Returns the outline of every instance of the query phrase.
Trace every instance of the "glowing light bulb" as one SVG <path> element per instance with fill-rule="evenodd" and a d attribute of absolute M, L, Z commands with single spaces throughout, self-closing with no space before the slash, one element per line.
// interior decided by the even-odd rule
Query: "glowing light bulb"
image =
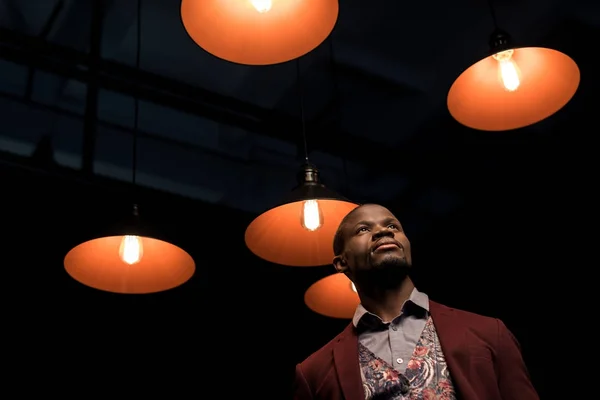
<path fill-rule="evenodd" d="M 138 263 L 141 259 L 143 255 L 143 251 L 142 238 L 138 236 L 126 235 L 122 238 L 119 250 L 119 255 L 123 262 L 127 264 L 132 265 Z"/>
<path fill-rule="evenodd" d="M 321 227 L 323 223 L 323 218 L 322 213 L 317 200 L 307 200 L 303 203 L 301 219 L 302 226 L 306 229 L 310 231 L 315 231 Z"/>
<path fill-rule="evenodd" d="M 512 58 L 514 50 L 510 50 L 502 51 L 493 55 L 493 58 L 498 61 L 499 65 L 499 73 L 500 79 L 503 85 L 506 90 L 511 92 L 516 90 L 520 85 L 519 71 L 517 65 Z"/>
<path fill-rule="evenodd" d="M 272 5 L 272 0 L 250 0 L 251 3 L 254 7 L 259 13 L 263 13 L 267 12 L 271 9 Z"/>
<path fill-rule="evenodd" d="M 352 281 L 350 282 L 351 284 L 351 288 L 353 292 L 357 293 L 356 287 L 354 283 Z"/>

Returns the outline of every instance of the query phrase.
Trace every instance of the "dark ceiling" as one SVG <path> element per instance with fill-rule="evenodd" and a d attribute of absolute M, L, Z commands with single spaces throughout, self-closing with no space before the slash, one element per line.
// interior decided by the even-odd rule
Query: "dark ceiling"
<path fill-rule="evenodd" d="M 135 1 L 87 0 L 0 0 L 0 165 L 8 240 L 4 240 L 5 271 L 11 271 L 7 314 L 11 344 L 19 348 L 12 372 L 28 371 L 35 382 L 60 369 L 46 392 L 64 393 L 68 389 L 139 394 L 168 390 L 171 397 L 235 390 L 216 398 L 242 397 L 260 391 L 261 398 L 288 399 L 294 365 L 335 335 L 347 323 L 315 315 L 303 305 L 303 291 L 317 279 L 332 272 L 332 267 L 286 268 L 257 260 L 243 245 L 243 231 L 253 217 L 278 201 L 293 185 L 301 154 L 300 111 L 295 62 L 263 67 L 239 66 L 217 59 L 196 46 L 183 30 L 177 0 L 143 1 L 141 103 L 138 178 L 144 189 L 140 202 L 143 213 L 196 258 L 198 271 L 189 283 L 166 293 L 144 296 L 123 296 L 98 292 L 71 280 L 61 265 L 66 252 L 106 222 L 129 210 L 130 198 L 126 195 L 131 173 L 135 43 Z M 588 45 L 600 43 L 600 3 L 588 1 L 498 0 L 495 8 L 500 24 L 524 45 L 553 47 L 574 57 L 582 72 L 581 88 L 570 103 L 556 115 L 533 126 L 511 132 L 489 133 L 463 128 L 449 116 L 444 100 L 452 81 L 466 67 L 486 54 L 492 24 L 486 0 L 407 2 L 387 0 L 364 2 L 341 0 L 339 20 L 330 38 L 300 61 L 311 161 L 317 164 L 327 185 L 355 201 L 384 203 L 400 216 L 413 242 L 417 284 L 433 298 L 453 306 L 502 318 L 518 337 L 540 394 L 548 393 L 545 347 L 539 341 L 550 328 L 543 310 L 551 291 L 541 292 L 538 269 L 556 265 L 557 217 L 573 213 L 566 192 L 589 184 L 592 146 L 587 137 L 595 135 L 600 62 Z M 78 387 L 69 383 L 87 376 Z"/>

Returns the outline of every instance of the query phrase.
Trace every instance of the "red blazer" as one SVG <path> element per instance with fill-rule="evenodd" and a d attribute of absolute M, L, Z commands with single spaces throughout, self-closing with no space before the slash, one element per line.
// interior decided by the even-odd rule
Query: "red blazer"
<path fill-rule="evenodd" d="M 459 399 L 464 400 L 537 400 L 540 399 L 531 382 L 521 354 L 518 342 L 502 321 L 449 307 L 430 301 L 430 310 Z M 365 400 L 358 358 L 358 338 L 354 327 L 351 323 L 345 330 L 326 345 L 296 366 L 294 393 L 294 400 L 322 399 L 327 400 Z"/>

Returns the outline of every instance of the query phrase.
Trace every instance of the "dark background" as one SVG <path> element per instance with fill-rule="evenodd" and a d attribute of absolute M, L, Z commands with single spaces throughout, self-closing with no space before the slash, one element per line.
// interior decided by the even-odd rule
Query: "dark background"
<path fill-rule="evenodd" d="M 127 183 L 130 178 L 136 14 L 134 1 L 2 0 L 0 4 L 0 167 L 3 213 L 4 350 L 5 375 L 24 392 L 34 391 L 142 395 L 289 398 L 295 364 L 334 337 L 349 321 L 324 318 L 305 308 L 302 295 L 310 284 L 333 271 L 332 267 L 298 268 L 282 267 L 258 260 L 244 247 L 243 234 L 248 222 L 294 187 L 301 138 L 295 62 L 263 67 L 233 65 L 207 54 L 188 38 L 179 19 L 179 1 L 145 1 L 143 7 L 141 130 L 139 162 L 140 206 L 144 216 L 195 257 L 197 272 L 187 284 L 168 292 L 140 297 L 102 293 L 73 281 L 61 265 L 68 250 L 131 209 Z M 593 184 L 594 147 L 600 62 L 594 49 L 600 38 L 600 9 L 593 2 L 526 0 L 497 1 L 499 23 L 525 45 L 550 47 L 566 52 L 578 62 L 582 76 L 580 90 L 563 110 L 540 124 L 510 132 L 492 133 L 467 130 L 452 119 L 445 108 L 446 93 L 456 75 L 485 54 L 492 24 L 485 0 L 412 2 L 382 1 L 341 1 L 340 18 L 331 38 L 301 60 L 311 160 L 317 164 L 327 185 L 355 201 L 383 203 L 399 216 L 412 242 L 417 286 L 438 302 L 503 319 L 520 341 L 535 384 L 543 399 L 551 393 L 556 358 L 565 360 L 554 339 L 569 311 L 557 311 L 581 295 L 565 279 L 592 263 L 577 264 L 571 258 L 586 246 L 570 244 L 582 224 L 588 230 L 596 227 L 585 210 Z"/>

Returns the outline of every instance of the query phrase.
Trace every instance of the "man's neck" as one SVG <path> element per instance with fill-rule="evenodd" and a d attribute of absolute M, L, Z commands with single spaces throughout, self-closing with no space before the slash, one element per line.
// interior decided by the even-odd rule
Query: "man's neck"
<path fill-rule="evenodd" d="M 360 293 L 361 303 L 365 309 L 381 318 L 386 323 L 391 321 L 400 314 L 402 307 L 406 300 L 408 300 L 415 286 L 410 278 L 406 277 L 398 287 L 394 289 L 387 289 L 373 292 L 368 294 L 364 293 Z"/>

